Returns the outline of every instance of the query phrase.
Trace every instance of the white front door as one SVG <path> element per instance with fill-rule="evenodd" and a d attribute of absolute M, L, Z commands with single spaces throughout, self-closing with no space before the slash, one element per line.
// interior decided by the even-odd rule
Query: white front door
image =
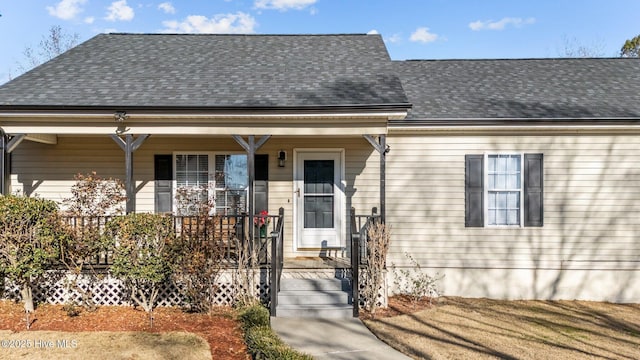
<path fill-rule="evenodd" d="M 326 150 L 311 151 L 299 150 L 296 154 L 295 176 L 294 180 L 295 192 L 294 196 L 296 208 L 296 244 L 298 249 L 318 249 L 344 246 L 344 194 L 342 161 L 343 151 L 339 150 L 334 151 Z"/>

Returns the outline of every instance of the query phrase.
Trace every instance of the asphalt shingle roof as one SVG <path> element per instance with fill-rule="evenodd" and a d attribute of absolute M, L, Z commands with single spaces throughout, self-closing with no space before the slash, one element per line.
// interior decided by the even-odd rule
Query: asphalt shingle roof
<path fill-rule="evenodd" d="M 393 61 L 394 66 L 403 83 L 404 90 L 413 106 L 406 120 L 451 119 L 503 119 L 534 118 L 544 119 L 611 118 L 640 118 L 640 59 L 621 58 L 603 59 L 561 59 L 454 60 Z"/>
<path fill-rule="evenodd" d="M 71 50 L 0 87 L 0 106 L 107 107 L 266 107 L 353 106 L 406 104 L 407 100 L 399 80 L 395 74 L 383 41 L 379 35 L 229 35 L 140 34 L 101 34 Z"/>

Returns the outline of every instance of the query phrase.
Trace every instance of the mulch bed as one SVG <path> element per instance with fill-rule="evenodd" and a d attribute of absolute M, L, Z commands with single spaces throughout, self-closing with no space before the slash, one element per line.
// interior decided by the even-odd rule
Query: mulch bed
<path fill-rule="evenodd" d="M 83 311 L 78 316 L 70 317 L 61 305 L 52 305 L 44 304 L 39 306 L 31 316 L 31 325 L 30 330 L 43 330 L 72 332 L 95 331 L 135 331 L 158 332 L 183 331 L 196 334 L 207 340 L 210 346 L 212 359 L 250 359 L 239 323 L 234 317 L 232 309 L 225 307 L 219 307 L 213 315 L 186 313 L 177 308 L 157 308 L 154 312 L 154 325 L 151 329 L 147 313 L 142 310 L 127 306 L 102 306 L 93 312 Z M 4 300 L 0 302 L 0 330 L 26 331 L 25 315 L 22 304 Z"/>

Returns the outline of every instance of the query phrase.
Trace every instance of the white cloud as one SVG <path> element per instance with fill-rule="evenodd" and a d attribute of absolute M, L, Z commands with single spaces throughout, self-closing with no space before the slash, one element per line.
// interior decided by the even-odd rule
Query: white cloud
<path fill-rule="evenodd" d="M 402 41 L 402 36 L 399 34 L 397 33 L 390 36 L 391 37 L 386 37 L 384 38 L 385 42 L 390 43 L 398 43 Z"/>
<path fill-rule="evenodd" d="M 109 21 L 131 21 L 134 17 L 134 9 L 128 6 L 126 0 L 120 0 L 112 3 L 108 8 L 108 13 L 105 19 Z"/>
<path fill-rule="evenodd" d="M 368 32 L 366 33 L 369 35 L 377 35 L 380 33 L 375 29 L 373 29 Z"/>
<path fill-rule="evenodd" d="M 533 24 L 536 22 L 535 18 L 526 18 L 528 19 L 506 17 L 498 21 L 489 20 L 487 21 L 483 21 L 479 20 L 468 24 L 470 29 L 474 31 L 487 30 L 502 30 L 509 25 L 516 27 L 521 27 L 527 25 Z"/>
<path fill-rule="evenodd" d="M 93 24 L 95 20 L 95 18 L 91 16 L 90 17 L 86 17 L 83 21 L 85 22 L 83 23 L 89 24 Z"/>
<path fill-rule="evenodd" d="M 428 43 L 433 42 L 437 40 L 439 36 L 436 34 L 429 32 L 429 29 L 425 27 L 421 27 L 421 28 L 416 29 L 416 31 L 411 34 L 410 39 L 411 41 L 416 42 Z"/>
<path fill-rule="evenodd" d="M 82 11 L 81 5 L 85 4 L 87 0 L 61 0 L 57 5 L 53 6 L 48 6 L 46 7 L 50 15 L 64 20 L 68 20 L 72 19 Z"/>
<path fill-rule="evenodd" d="M 163 21 L 165 28 L 164 32 L 181 33 L 232 33 L 236 34 L 253 33 L 254 29 L 257 24 L 255 19 L 250 15 L 242 12 L 238 12 L 234 14 L 219 14 L 214 16 L 210 19 L 204 16 L 198 15 L 190 15 L 183 21 Z"/>
<path fill-rule="evenodd" d="M 301 10 L 311 5 L 315 4 L 317 0 L 255 0 L 254 6 L 259 9 L 274 9 L 282 11 L 285 11 L 290 9 Z"/>
<path fill-rule="evenodd" d="M 162 10 L 163 11 L 168 14 L 175 14 L 176 10 L 174 6 L 170 3 L 172 2 L 164 2 L 158 5 L 158 9 Z"/>

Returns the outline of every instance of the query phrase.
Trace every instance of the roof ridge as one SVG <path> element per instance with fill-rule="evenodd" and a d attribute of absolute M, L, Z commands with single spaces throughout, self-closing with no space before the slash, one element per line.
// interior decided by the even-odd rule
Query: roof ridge
<path fill-rule="evenodd" d="M 595 61 L 606 60 L 622 60 L 639 61 L 639 58 L 627 57 L 579 57 L 575 58 L 567 57 L 550 57 L 548 58 L 485 58 L 467 59 L 463 58 L 457 59 L 415 59 L 391 60 L 394 62 L 404 63 L 417 62 L 415 63 L 424 62 L 467 62 L 500 61 L 569 61 L 574 60 L 587 61 L 591 60 Z"/>
<path fill-rule="evenodd" d="M 241 37 L 245 36 L 250 37 L 310 37 L 349 36 L 368 36 L 371 34 L 361 33 L 329 33 L 325 34 L 319 33 L 299 34 L 257 34 L 253 33 L 245 34 L 221 33 L 141 33 L 119 32 L 112 32 L 108 33 L 103 33 L 100 35 L 121 35 L 144 36 L 226 36 L 230 37 L 233 36 Z"/>

